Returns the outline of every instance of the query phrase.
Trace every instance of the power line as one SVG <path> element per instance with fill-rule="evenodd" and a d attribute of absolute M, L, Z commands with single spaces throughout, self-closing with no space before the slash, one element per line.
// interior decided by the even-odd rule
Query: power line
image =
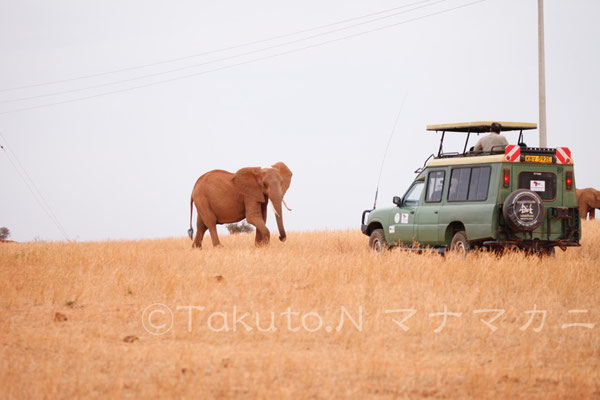
<path fill-rule="evenodd" d="M 293 32 L 231 46 L 190 55 L 144 64 L 92 74 L 52 81 L 9 88 L 0 89 L 0 92 L 4 92 L 43 86 L 51 85 L 102 76 L 138 69 L 170 63 L 217 53 L 236 49 L 262 43 L 321 29 L 377 15 L 418 4 L 430 1 L 431 0 L 423 0 L 423 1 L 395 7 L 331 23 Z"/>
<path fill-rule="evenodd" d="M 88 86 L 81 88 L 59 91 L 40 95 L 30 96 L 0 101 L 0 104 L 3 104 L 15 102 L 55 96 L 105 87 L 168 74 L 207 65 L 242 57 L 290 45 L 296 43 L 305 41 L 356 27 L 410 12 L 423 8 L 429 7 L 449 0 L 439 0 L 432 3 L 420 6 L 407 10 L 394 13 L 348 26 L 335 29 L 310 36 L 296 39 L 241 53 L 213 60 L 168 70 L 110 82 Z M 401 7 L 403 8 L 429 1 L 431 0 L 425 0 L 409 4 Z"/>
<path fill-rule="evenodd" d="M 49 217 L 66 240 L 70 240 L 64 228 L 52 210 L 52 209 L 36 185 L 21 163 L 16 155 L 12 150 L 1 131 L 0 135 L 6 147 L 0 145 L 0 149 L 4 150 L 8 160 L 19 175 L 30 191 L 38 204 Z M 19 167 L 14 163 L 6 150 L 7 147 L 15 161 L 18 163 Z"/>
<path fill-rule="evenodd" d="M 138 89 L 156 85 L 194 77 L 243 65 L 286 55 L 336 42 L 401 25 L 464 8 L 476 4 L 481 3 L 488 0 L 478 0 L 473 2 L 447 9 L 406 20 L 350 35 L 294 49 L 287 51 L 245 61 L 208 70 L 145 84 L 96 94 L 73 99 L 27 107 L 19 108 L 0 112 L 0 115 L 42 108 L 85 100 L 104 96 Z"/>

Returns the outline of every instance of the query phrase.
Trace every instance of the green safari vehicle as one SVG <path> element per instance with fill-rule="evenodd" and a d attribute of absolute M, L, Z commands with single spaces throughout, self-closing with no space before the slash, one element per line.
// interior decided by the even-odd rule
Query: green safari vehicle
<path fill-rule="evenodd" d="M 540 254 L 553 254 L 555 246 L 565 250 L 570 246 L 580 246 L 581 226 L 576 196 L 573 162 L 569 148 L 544 148 L 528 147 L 523 142 L 523 131 L 538 128 L 534 123 L 500 122 L 503 131 L 520 131 L 517 145 L 495 146 L 490 152 L 466 150 L 472 133 L 489 133 L 492 121 L 427 126 L 428 131 L 442 132 L 437 156 L 431 155 L 423 167 L 415 171 L 418 175 L 403 197 L 393 197 L 394 207 L 366 210 L 362 214 L 361 231 L 369 237 L 369 246 L 376 251 L 397 246 L 409 250 L 421 251 L 428 249 L 443 253 L 448 250 L 468 251 L 473 248 L 500 250 L 509 247 Z M 446 132 L 467 134 L 463 153 L 443 153 L 443 143 Z"/>

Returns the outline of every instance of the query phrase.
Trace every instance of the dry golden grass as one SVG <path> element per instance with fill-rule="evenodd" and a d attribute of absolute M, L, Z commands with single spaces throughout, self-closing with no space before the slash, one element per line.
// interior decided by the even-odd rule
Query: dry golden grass
<path fill-rule="evenodd" d="M 0 245 L 0 398 L 147 397 L 210 398 L 333 398 L 498 397 L 545 398 L 600 397 L 600 273 L 600 222 L 585 222 L 583 246 L 544 260 L 512 253 L 498 259 L 488 254 L 472 254 L 466 259 L 394 252 L 378 256 L 367 251 L 367 238 L 356 231 L 292 233 L 285 244 L 274 240 L 268 248 L 254 248 L 252 235 L 223 237 L 224 248 L 213 249 L 206 238 L 204 250 L 192 250 L 190 241 L 184 238 L 120 242 L 70 243 L 5 243 Z M 142 324 L 142 312 L 153 303 L 166 304 L 174 313 L 172 330 L 163 335 L 150 335 Z M 302 314 L 315 311 L 323 318 L 323 327 L 318 332 L 290 332 L 284 312 L 289 308 Z M 213 332 L 206 321 L 212 312 L 227 313 L 229 332 Z M 337 328 L 343 305 L 355 320 L 363 309 L 362 332 L 347 319 L 341 330 L 326 331 L 326 326 Z M 542 330 L 536 333 L 540 318 L 522 332 L 533 304 L 548 314 Z M 505 309 L 505 313 L 493 322 L 495 333 L 480 321 L 494 314 L 473 314 L 478 309 Z M 406 322 L 407 332 L 394 323 L 407 314 L 385 314 L 390 309 L 416 309 L 416 314 Z M 462 312 L 460 317 L 449 316 L 444 330 L 435 333 L 442 319 L 428 314 L 443 311 L 445 304 L 450 312 Z M 234 305 L 238 314 L 253 313 L 243 320 L 254 329 L 248 332 L 239 323 L 233 332 L 232 314 Z M 268 326 L 273 312 L 276 332 L 257 332 L 255 316 L 258 312 L 263 329 Z M 204 311 L 193 310 L 191 332 L 188 325 L 188 311 L 175 308 L 189 305 L 204 306 Z M 592 329 L 577 327 L 562 329 L 562 323 L 596 323 Z M 223 326 L 222 315 L 212 318 L 213 328 Z M 165 323 L 165 315 L 153 314 L 152 323 Z M 305 322 L 310 329 L 319 322 L 312 315 Z M 573 309 L 589 309 L 587 314 L 568 314 Z M 292 316 L 293 328 L 301 325 L 300 317 Z"/>

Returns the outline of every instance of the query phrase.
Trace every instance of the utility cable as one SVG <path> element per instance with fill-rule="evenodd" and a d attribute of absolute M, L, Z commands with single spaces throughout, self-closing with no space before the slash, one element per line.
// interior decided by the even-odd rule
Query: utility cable
<path fill-rule="evenodd" d="M 167 79 L 122 89 L 100 93 L 68 100 L 27 107 L 13 109 L 0 112 L 0 115 L 42 108 L 85 100 L 113 94 L 124 92 L 156 85 L 180 80 L 232 68 L 243 65 L 273 58 L 302 51 L 308 49 L 322 46 L 331 43 L 340 41 L 397 26 L 453 11 L 483 2 L 488 0 L 478 0 L 473 2 L 447 9 L 391 24 L 350 35 L 310 45 L 287 51 L 253 59 L 200 72 Z"/>
<path fill-rule="evenodd" d="M 249 51 L 195 64 L 180 67 L 172 69 L 134 77 L 78 88 L 53 92 L 39 95 L 22 97 L 0 101 L 0 104 L 4 104 L 55 96 L 83 91 L 121 84 L 158 76 L 169 74 L 220 62 L 251 55 L 262 52 L 278 48 L 328 35 L 374 22 L 414 11 L 423 8 L 432 6 L 436 4 L 448 1 L 449 0 L 439 0 L 432 3 L 416 7 L 411 9 L 398 12 L 344 27 L 338 28 L 306 37 L 292 40 Z M 422 1 L 403 6 L 406 7 L 424 2 Z"/>
<path fill-rule="evenodd" d="M 70 239 L 63 226 L 58 219 L 50 206 L 23 166 L 16 155 L 12 150 L 4 136 L 3 136 L 1 131 L 0 136 L 4 142 L 4 146 L 0 145 L 0 147 L 4 152 L 6 154 L 7 158 L 28 188 L 38 204 L 49 217 L 66 240 L 69 241 Z M 19 165 L 15 164 L 9 155 L 7 149 Z"/>
<path fill-rule="evenodd" d="M 190 55 L 149 63 L 133 66 L 92 74 L 57 80 L 15 87 L 0 89 L 0 92 L 12 91 L 17 90 L 45 86 L 85 79 L 113 74 L 175 62 L 236 49 L 279 39 L 321 29 L 373 16 L 381 14 L 414 5 L 430 1 L 431 0 L 424 0 L 419 2 L 395 7 L 343 20 L 331 23 L 297 31 L 290 33 L 284 34 L 231 46 L 208 51 Z"/>

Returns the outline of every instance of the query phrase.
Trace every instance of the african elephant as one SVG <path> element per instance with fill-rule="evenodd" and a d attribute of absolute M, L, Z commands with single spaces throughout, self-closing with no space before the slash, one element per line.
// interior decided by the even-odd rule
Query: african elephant
<path fill-rule="evenodd" d="M 600 207 L 600 191 L 592 188 L 586 188 L 584 189 L 577 189 L 576 193 L 579 206 L 580 215 L 582 219 L 587 219 L 588 214 L 590 219 L 595 219 L 595 209 Z"/>
<path fill-rule="evenodd" d="M 246 218 L 247 222 L 256 227 L 256 235 L 255 242 L 257 246 L 268 244 L 270 239 L 270 233 L 266 226 L 267 212 L 267 205 L 270 200 L 275 213 L 281 241 L 286 241 L 286 235 L 283 223 L 282 208 L 282 203 L 290 210 L 285 203 L 284 196 L 290 185 L 292 173 L 288 167 L 282 162 L 278 162 L 270 168 L 250 167 L 240 169 L 235 174 L 222 170 L 213 170 L 201 176 L 194 185 L 190 202 L 190 228 L 187 234 L 193 239 L 192 217 L 194 203 L 198 212 L 196 237 L 193 241 L 193 247 L 201 248 L 204 233 L 209 230 L 214 248 L 221 245 L 217 233 L 216 224 L 234 223 Z"/>

